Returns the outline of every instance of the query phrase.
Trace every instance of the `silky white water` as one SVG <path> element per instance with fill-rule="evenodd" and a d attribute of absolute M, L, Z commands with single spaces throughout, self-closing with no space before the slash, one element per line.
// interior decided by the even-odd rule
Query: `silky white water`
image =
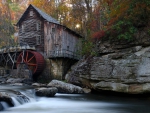
<path fill-rule="evenodd" d="M 146 99 L 132 98 L 124 97 L 108 96 L 97 94 L 56 94 L 55 97 L 49 97 L 51 98 L 43 97 L 36 97 L 33 92 L 33 90 L 26 90 L 28 91 L 21 90 L 19 89 L 21 93 L 27 96 L 31 100 L 28 102 L 24 101 L 24 105 L 15 98 L 13 98 L 15 105 L 14 107 L 8 108 L 1 112 L 2 113 L 150 113 L 150 100 Z"/>

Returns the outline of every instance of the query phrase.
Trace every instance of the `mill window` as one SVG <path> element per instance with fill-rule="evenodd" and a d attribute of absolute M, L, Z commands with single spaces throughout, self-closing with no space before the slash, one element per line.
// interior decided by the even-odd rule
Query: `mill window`
<path fill-rule="evenodd" d="M 24 32 L 24 25 L 23 24 L 21 25 L 22 33 Z"/>
<path fill-rule="evenodd" d="M 52 33 L 55 33 L 55 28 L 52 28 Z"/>
<path fill-rule="evenodd" d="M 48 28 L 47 30 L 47 35 L 49 35 Z"/>
<path fill-rule="evenodd" d="M 30 11 L 30 16 L 33 16 L 33 11 Z"/>
<path fill-rule="evenodd" d="M 41 36 L 36 36 L 36 45 L 40 45 L 41 43 Z"/>
<path fill-rule="evenodd" d="M 49 35 L 49 27 L 47 25 L 47 35 Z"/>
<path fill-rule="evenodd" d="M 69 46 L 67 46 L 67 50 L 69 50 Z"/>
<path fill-rule="evenodd" d="M 52 28 L 51 31 L 51 37 L 54 38 L 55 38 L 55 28 Z"/>
<path fill-rule="evenodd" d="M 36 25 L 37 32 L 38 31 L 42 30 L 41 29 L 41 22 L 37 22 Z"/>

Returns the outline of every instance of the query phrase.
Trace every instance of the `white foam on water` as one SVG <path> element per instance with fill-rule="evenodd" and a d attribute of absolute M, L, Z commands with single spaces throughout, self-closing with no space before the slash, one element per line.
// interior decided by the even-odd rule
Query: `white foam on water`
<path fill-rule="evenodd" d="M 9 106 L 6 102 L 2 101 L 1 103 L 4 109 L 4 110 L 9 108 Z"/>
<path fill-rule="evenodd" d="M 112 113 L 120 113 L 115 111 L 114 111 L 111 109 L 106 109 L 105 107 L 109 108 L 109 106 L 113 107 L 118 106 L 118 104 L 102 102 L 92 101 L 87 101 L 86 99 L 84 100 L 78 101 L 75 99 L 72 100 L 64 98 L 59 98 L 59 96 L 70 96 L 75 98 L 75 97 L 79 95 L 65 95 L 59 94 L 55 97 L 49 98 L 43 97 L 38 98 L 38 100 L 33 102 L 28 103 L 18 106 L 8 109 L 8 111 L 4 111 L 4 113 L 37 113 L 109 113 L 110 110 Z M 123 113 L 125 112 L 120 112 Z"/>
<path fill-rule="evenodd" d="M 19 102 L 15 97 L 11 97 L 14 103 L 14 106 L 18 106 L 22 104 L 20 103 Z"/>

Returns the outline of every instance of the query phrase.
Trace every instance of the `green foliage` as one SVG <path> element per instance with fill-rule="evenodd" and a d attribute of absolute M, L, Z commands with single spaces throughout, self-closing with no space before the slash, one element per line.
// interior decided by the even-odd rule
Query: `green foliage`
<path fill-rule="evenodd" d="M 14 44 L 13 41 L 12 36 L 14 33 L 14 27 L 11 20 L 11 13 L 10 8 L 8 3 L 2 4 L 1 2 L 0 5 L 1 6 L 0 9 L 0 18 L 1 16 L 0 21 L 0 35 L 1 33 L 0 37 L 1 41 L 0 39 L 0 47 L 7 46 Z"/>
<path fill-rule="evenodd" d="M 12 3 L 12 0 L 6 0 L 7 3 Z"/>
<path fill-rule="evenodd" d="M 86 31 L 89 33 L 87 33 L 88 35 L 86 39 L 82 39 L 82 48 L 81 55 L 90 56 L 88 55 L 95 56 L 97 55 L 97 52 L 94 50 L 95 46 L 95 45 L 92 40 L 90 35 L 91 35 L 90 31 L 91 32 L 90 30 Z"/>
<path fill-rule="evenodd" d="M 132 0 L 130 4 L 130 6 L 128 10 L 129 18 L 134 24 L 134 25 L 138 27 L 141 26 L 146 26 L 148 22 L 150 17 L 149 12 L 150 14 L 150 7 L 149 9 L 150 5 L 150 1 L 148 0 Z"/>
<path fill-rule="evenodd" d="M 133 38 L 134 38 L 134 34 L 141 28 L 147 27 L 150 19 L 150 1 L 148 0 L 125 0 L 119 1 L 121 0 L 117 0 L 113 1 L 112 6 L 110 6 L 110 13 L 108 13 L 109 17 L 109 20 L 107 28 L 107 32 L 111 38 L 123 39 L 130 40 Z"/>
<path fill-rule="evenodd" d="M 150 30 L 149 28 L 147 32 L 148 34 L 150 37 Z"/>
<path fill-rule="evenodd" d="M 9 5 L 11 10 L 16 12 L 20 10 L 19 5 L 16 3 L 10 3 Z"/>
<path fill-rule="evenodd" d="M 83 40 L 82 43 L 82 49 L 81 54 L 84 55 L 89 55 L 94 54 L 92 50 L 94 47 L 93 43 L 91 41 L 87 40 Z"/>
<path fill-rule="evenodd" d="M 134 26 L 132 23 L 133 22 L 121 20 L 119 21 L 115 24 L 112 26 L 112 31 L 113 31 L 115 32 L 111 32 L 111 35 L 118 38 L 118 39 L 122 39 L 131 40 L 132 39 L 134 34 L 137 32 L 137 28 L 135 27 Z"/>

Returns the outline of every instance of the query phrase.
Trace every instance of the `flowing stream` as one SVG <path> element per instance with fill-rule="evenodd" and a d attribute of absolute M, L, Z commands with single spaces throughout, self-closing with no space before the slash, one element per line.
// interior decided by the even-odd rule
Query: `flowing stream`
<path fill-rule="evenodd" d="M 55 97 L 48 98 L 46 97 L 38 97 L 34 95 L 34 90 L 28 89 L 25 90 L 21 89 L 16 89 L 18 90 L 23 94 L 27 96 L 30 100 L 29 101 L 25 100 L 17 99 L 14 97 L 12 97 L 13 100 L 15 104 L 15 107 L 9 107 L 5 102 L 1 102 L 2 104 L 5 108 L 6 109 L 0 113 L 150 113 L 150 101 L 149 99 L 137 98 L 118 97 L 114 96 L 108 96 L 92 94 L 56 94 Z M 3 87 L 3 92 L 4 90 L 8 91 L 9 90 L 4 88 Z"/>

